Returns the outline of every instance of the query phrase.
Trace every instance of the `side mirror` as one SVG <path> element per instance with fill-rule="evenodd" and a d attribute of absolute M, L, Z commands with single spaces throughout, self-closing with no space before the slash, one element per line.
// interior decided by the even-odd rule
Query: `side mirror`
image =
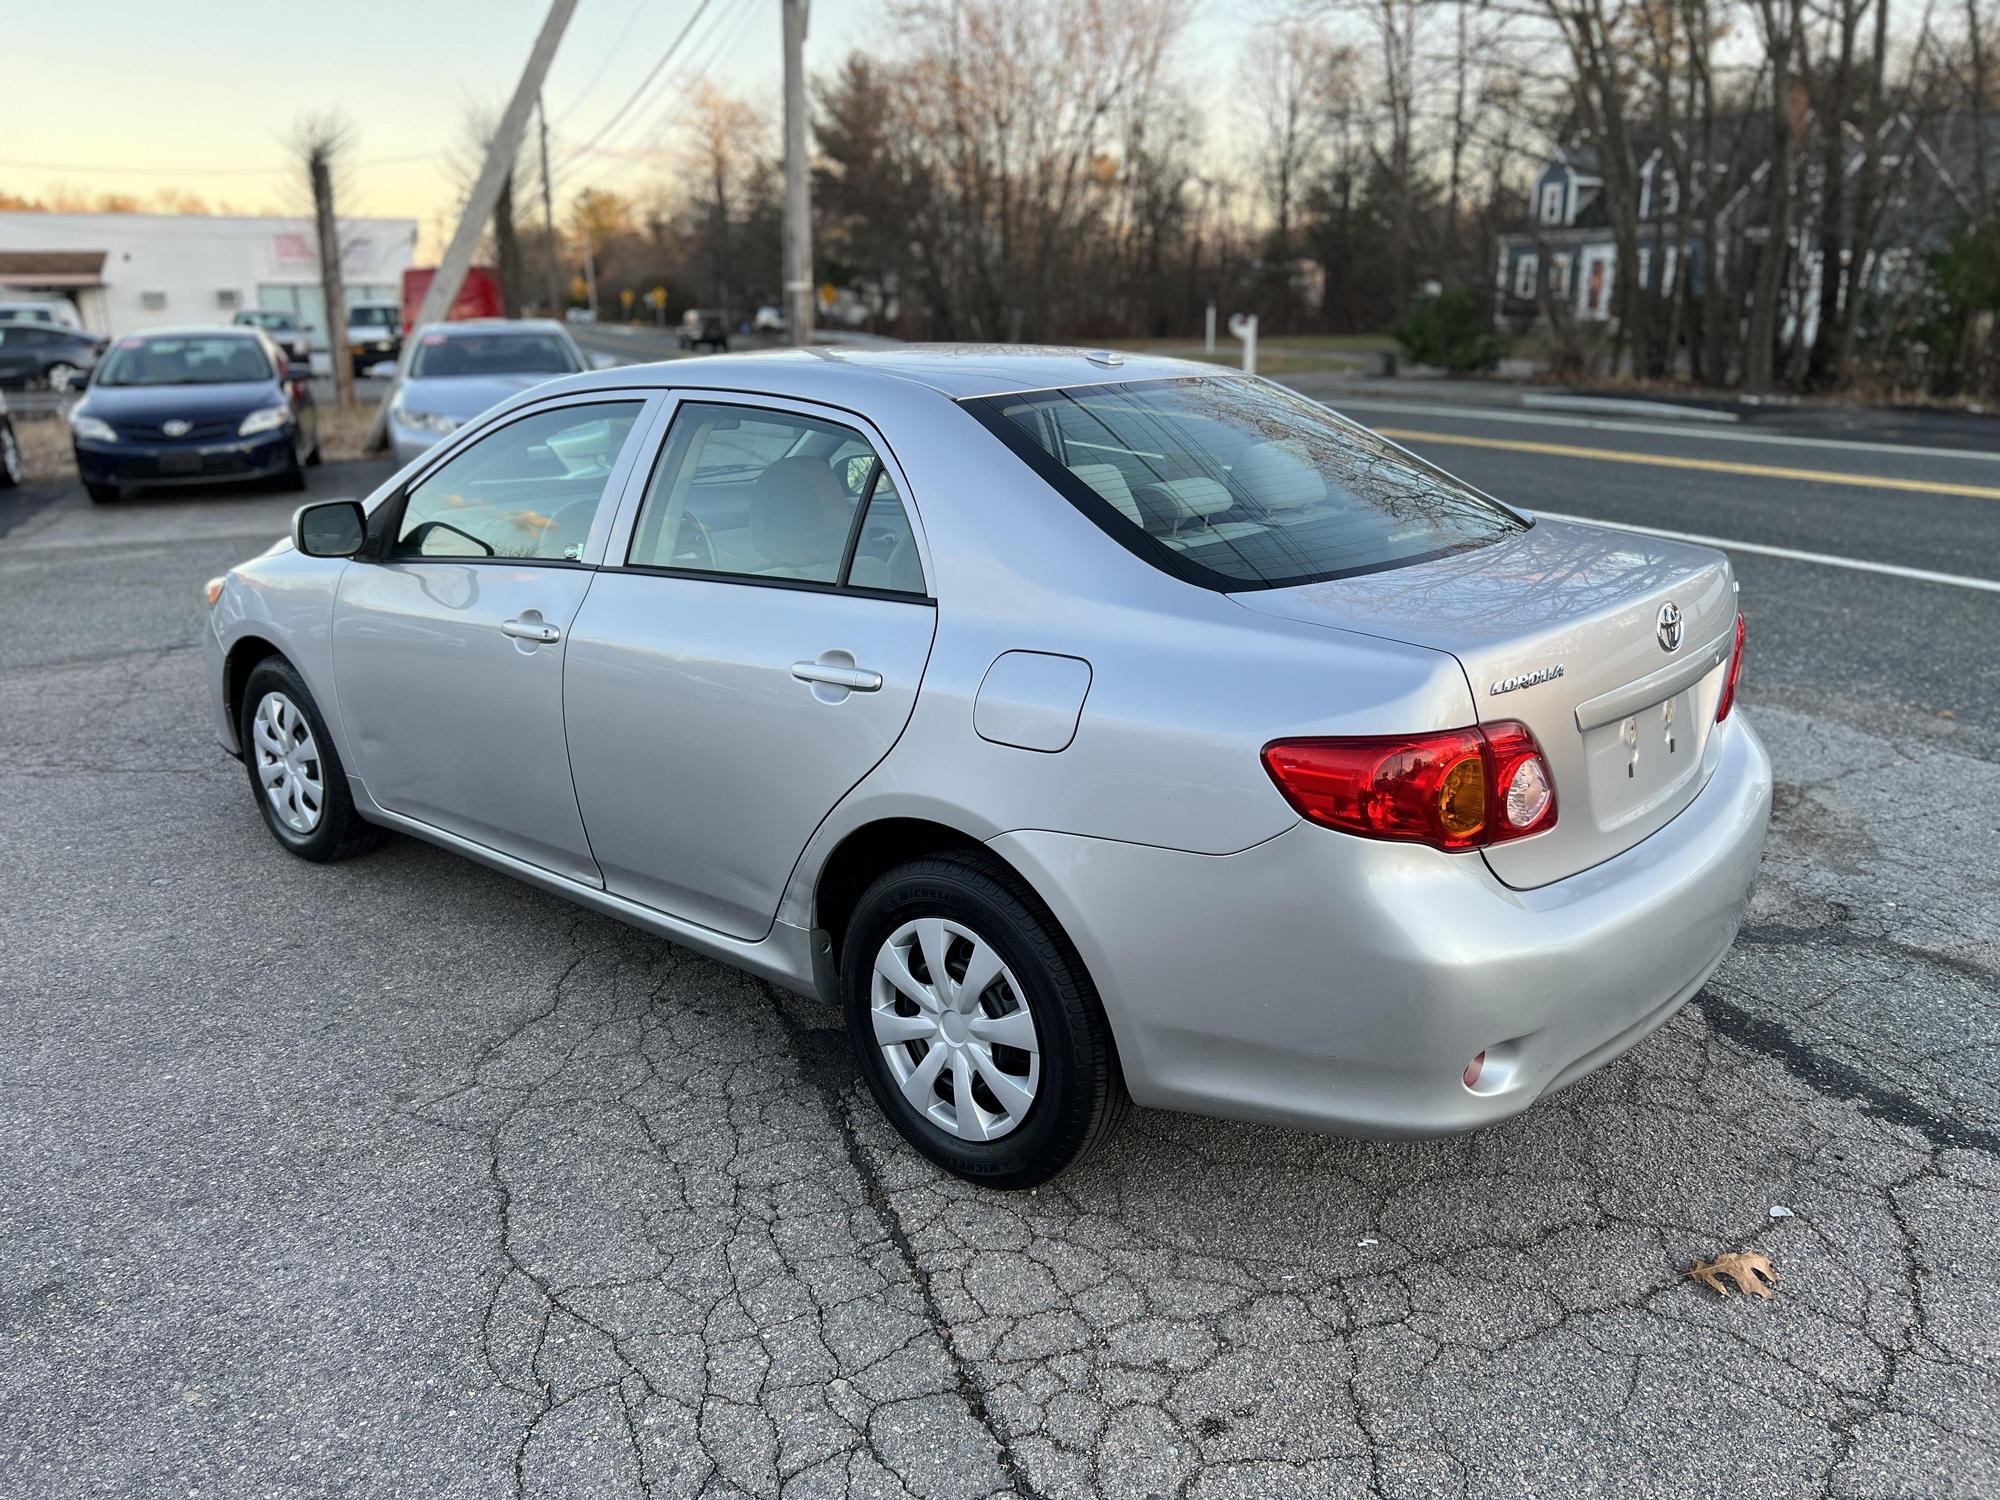
<path fill-rule="evenodd" d="M 366 517 L 361 503 L 353 500 L 333 500 L 301 506 L 294 514 L 291 538 L 300 554 L 313 557 L 350 557 L 360 549 L 366 537 Z"/>

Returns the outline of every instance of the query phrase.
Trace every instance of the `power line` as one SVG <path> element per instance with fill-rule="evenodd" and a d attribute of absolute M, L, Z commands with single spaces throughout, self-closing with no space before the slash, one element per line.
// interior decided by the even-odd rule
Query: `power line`
<path fill-rule="evenodd" d="M 636 23 L 649 7 L 652 0 L 638 0 L 630 15 L 590 80 L 556 116 L 555 123 L 560 124 L 584 104 L 615 60 Z"/>
<path fill-rule="evenodd" d="M 731 0 L 715 14 L 705 35 L 696 44 L 700 59 L 688 70 L 693 77 L 705 77 L 736 44 L 757 9 L 746 0 Z M 612 176 L 634 164 L 659 161 L 665 149 L 662 145 L 615 147 L 607 143 L 575 150 L 556 167 L 557 183 L 563 187 L 588 156 L 618 157 L 620 165 L 609 168 Z M 694 97 L 693 90 L 683 90 L 671 98 L 641 134 L 640 138 L 657 141 L 681 121 Z"/>
<path fill-rule="evenodd" d="M 701 0 L 681 30 L 661 54 L 633 94 L 602 124 L 589 142 L 562 165 L 566 167 L 592 151 L 645 94 L 710 4 L 710 0 Z"/>
<path fill-rule="evenodd" d="M 288 175 L 297 170 L 293 165 L 265 167 L 157 167 L 29 161 L 0 159 L 0 169 L 61 171 L 109 175 L 186 176 L 259 176 Z M 340 163 L 342 169 L 403 165 L 436 159 L 438 152 L 425 152 L 406 155 Z"/>

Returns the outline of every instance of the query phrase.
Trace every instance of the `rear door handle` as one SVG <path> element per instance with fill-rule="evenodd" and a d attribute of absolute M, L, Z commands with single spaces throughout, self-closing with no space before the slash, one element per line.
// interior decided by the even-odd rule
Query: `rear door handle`
<path fill-rule="evenodd" d="M 562 632 L 557 626 L 543 622 L 516 618 L 502 621 L 501 630 L 510 637 L 547 644 L 559 642 Z"/>
<path fill-rule="evenodd" d="M 861 668 L 836 665 L 815 661 L 798 661 L 791 668 L 792 675 L 800 681 L 835 686 L 856 692 L 876 692 L 883 687 L 883 678 L 880 673 Z"/>

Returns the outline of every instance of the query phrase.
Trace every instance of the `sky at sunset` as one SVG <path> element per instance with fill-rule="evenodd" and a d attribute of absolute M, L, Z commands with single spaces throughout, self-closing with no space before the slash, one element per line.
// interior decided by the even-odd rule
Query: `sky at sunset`
<path fill-rule="evenodd" d="M 131 194 L 143 200 L 171 186 L 244 212 L 304 212 L 310 202 L 284 144 L 301 114 L 337 107 L 354 127 L 341 212 L 419 219 L 422 256 L 435 255 L 459 191 L 468 114 L 483 107 L 498 116 L 547 9 L 544 0 L 351 0 L 336 6 L 201 0 L 193 7 L 150 0 L 77 0 L 70 4 L 0 3 L 0 49 L 11 55 L 6 88 L 10 119 L 37 123 L 0 134 L 0 190 L 34 199 L 58 189 Z M 559 203 L 587 185 L 632 188 L 673 158 L 642 150 L 671 128 L 677 106 L 704 75 L 777 119 L 781 69 L 779 0 L 710 0 L 652 89 L 588 156 L 581 154 L 689 20 L 700 0 L 580 0 L 545 89 Z M 808 71 L 830 71 L 851 47 L 884 47 L 891 35 L 886 0 L 814 0 L 807 51 Z M 1231 51 L 1252 8 L 1217 0 L 1201 12 L 1181 53 L 1209 58 Z"/>

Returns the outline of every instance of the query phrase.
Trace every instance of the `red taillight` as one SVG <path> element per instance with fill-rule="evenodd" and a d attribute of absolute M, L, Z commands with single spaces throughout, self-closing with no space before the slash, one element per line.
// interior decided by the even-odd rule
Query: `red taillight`
<path fill-rule="evenodd" d="M 1733 649 L 1722 693 L 1715 718 L 1718 723 L 1726 719 L 1732 709 L 1743 659 L 1746 636 L 1746 624 L 1744 616 L 1740 611 L 1736 618 Z"/>
<path fill-rule="evenodd" d="M 1425 843 L 1446 850 L 1471 849 L 1544 831 L 1557 820 L 1553 782 L 1535 739 L 1524 724 L 1508 722 L 1410 737 L 1320 738 L 1275 741 L 1262 752 L 1266 769 L 1286 799 L 1304 817 L 1321 825 L 1367 837 Z"/>

